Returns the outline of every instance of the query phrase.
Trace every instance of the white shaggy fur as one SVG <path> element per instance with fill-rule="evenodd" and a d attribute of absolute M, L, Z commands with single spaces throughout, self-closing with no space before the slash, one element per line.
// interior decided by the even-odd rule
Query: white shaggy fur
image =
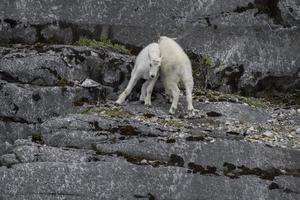
<path fill-rule="evenodd" d="M 170 114 L 174 114 L 177 109 L 178 100 L 180 91 L 178 87 L 179 81 L 182 81 L 185 87 L 187 104 L 188 104 L 188 109 L 189 115 L 194 115 L 194 108 L 192 104 L 192 92 L 194 84 L 193 80 L 191 63 L 188 57 L 181 47 L 172 39 L 165 36 L 161 36 L 159 40 L 160 51 L 162 58 L 160 71 L 161 79 L 164 85 L 166 92 L 166 94 L 172 97 L 172 103 L 171 107 L 169 111 Z"/>
<path fill-rule="evenodd" d="M 159 68 L 161 63 L 161 59 L 160 55 L 159 46 L 157 43 L 152 43 L 147 46 L 138 54 L 133 71 L 131 73 L 131 77 L 129 82 L 124 92 L 122 93 L 121 94 L 116 102 L 117 104 L 121 104 L 125 101 L 126 97 L 130 94 L 133 88 L 136 84 L 138 80 L 142 78 L 146 80 L 142 87 L 140 98 L 141 101 L 145 101 L 145 105 L 151 105 L 151 96 L 155 83 L 158 78 L 159 74 Z"/>

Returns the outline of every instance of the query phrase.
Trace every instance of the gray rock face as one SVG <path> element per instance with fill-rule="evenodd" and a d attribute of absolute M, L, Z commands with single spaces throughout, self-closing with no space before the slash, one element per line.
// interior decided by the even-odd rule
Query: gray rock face
<path fill-rule="evenodd" d="M 204 86 L 225 91 L 234 91 L 246 94 L 255 94 L 267 90 L 291 91 L 299 86 L 299 61 L 298 57 L 300 13 L 298 1 L 292 0 L 269 1 L 265 0 L 246 1 L 232 0 L 224 1 L 184 0 L 168 1 L 62 1 L 38 1 L 20 0 L 0 1 L 0 43 L 27 43 L 44 42 L 69 44 L 84 36 L 97 39 L 101 36 L 127 45 L 135 50 L 157 39 L 158 34 L 178 37 L 178 41 L 188 52 L 193 62 L 194 74 L 196 84 L 194 106 L 198 110 L 193 118 L 186 118 L 186 102 L 181 96 L 178 111 L 173 117 L 168 114 L 169 105 L 159 92 L 153 93 L 153 107 L 146 107 L 139 102 L 131 101 L 139 97 L 139 83 L 124 106 L 116 106 L 112 102 L 127 85 L 133 65 L 134 57 L 102 49 L 96 49 L 66 45 L 12 45 L 0 48 L 0 199 L 50 199 L 240 199 L 280 199 L 300 200 L 300 137 L 298 133 L 300 116 L 297 100 L 287 106 L 275 105 L 234 95 L 217 94 L 207 91 L 203 94 L 197 90 Z"/>
<path fill-rule="evenodd" d="M 0 53 L 0 123 L 1 141 L 6 141 L 12 144 L 16 139 L 26 138 L 31 135 L 39 133 L 39 124 L 50 118 L 81 111 L 83 105 L 87 103 L 94 104 L 105 99 L 107 97 L 115 98 L 121 87 L 125 87 L 130 76 L 129 72 L 133 66 L 132 57 L 127 56 L 101 49 L 96 50 L 82 47 L 64 46 L 45 46 L 23 47 L 19 46 L 18 48 L 1 48 Z M 96 87 L 92 88 L 80 87 L 80 84 L 87 78 L 91 78 L 101 84 Z M 109 69 L 115 70 L 115 73 L 110 72 Z"/>
<path fill-rule="evenodd" d="M 26 43 L 43 42 L 71 44 L 76 41 L 82 36 L 98 39 L 102 36 L 138 49 L 153 41 L 157 40 L 158 34 L 176 37 L 178 42 L 189 52 L 191 58 L 196 61 L 193 65 L 195 72 L 200 71 L 202 76 L 196 78 L 196 85 L 204 85 L 206 81 L 202 74 L 206 75 L 207 87 L 228 92 L 240 92 L 247 95 L 252 95 L 266 90 L 291 91 L 300 87 L 298 50 L 300 38 L 299 26 L 300 22 L 299 2 L 295 0 L 280 0 L 272 1 L 264 0 L 246 1 L 232 0 L 224 2 L 220 0 L 210 2 L 202 0 L 175 1 L 171 4 L 167 1 L 154 2 L 150 1 L 123 1 L 116 3 L 109 1 L 95 1 L 83 2 L 78 0 L 70 2 L 43 1 L 39 2 L 14 0 L 7 2 L 3 2 L 0 7 L 1 15 L 0 41 L 4 43 L 11 43 L 22 42 Z"/>
<path fill-rule="evenodd" d="M 169 106 L 160 93 L 156 93 L 153 103 L 153 107 L 149 108 L 139 102 L 127 101 L 124 106 L 116 106 L 111 102 L 127 84 L 133 64 L 133 57 L 128 56 L 106 50 L 61 45 L 59 46 L 22 46 L 11 48 L 1 48 L 0 69 L 1 78 L 0 97 L 0 199 L 141 199 L 196 199 L 200 196 L 209 199 L 299 199 L 300 138 L 296 131 L 299 114 L 294 108 L 289 110 L 251 107 L 235 96 L 225 101 L 209 100 L 209 95 L 195 96 L 194 107 L 199 110 L 194 118 L 186 118 L 186 104 L 184 98 L 180 98 L 178 113 L 174 117 L 168 114 Z M 88 79 L 99 82 L 93 88 L 87 87 L 83 81 Z M 272 135 L 264 135 L 265 130 L 272 130 Z M 134 91 L 132 96 L 139 96 L 138 92 Z M 205 98 L 205 102 L 197 101 Z"/>
<path fill-rule="evenodd" d="M 251 199 L 255 198 L 270 199 L 298 199 L 300 152 L 297 150 L 268 147 L 262 144 L 247 142 L 243 138 L 235 137 L 235 139 L 225 135 L 225 127 L 222 138 L 218 134 L 202 135 L 198 126 L 197 133 L 190 132 L 197 127 L 192 125 L 196 119 L 181 119 L 182 123 L 190 125 L 181 127 L 173 123 L 166 123 L 167 119 L 154 114 L 167 112 L 167 108 L 161 109 L 163 103 L 154 101 L 154 108 L 146 108 L 142 105 L 129 104 L 114 113 L 108 112 L 117 108 L 107 104 L 103 107 L 95 113 L 90 109 L 88 113 L 82 114 L 71 114 L 65 117 L 54 118 L 42 123 L 39 136 L 32 136 L 31 140 L 17 140 L 9 153 L 0 157 L 1 164 L 0 173 L 1 197 L 12 199 L 58 199 L 62 198 L 77 199 L 83 198 L 90 199 L 114 199 L 118 198 L 127 199 L 149 198 L 162 199 L 196 199 L 200 196 L 210 199 Z M 130 110 L 134 111 L 125 118 L 120 116 Z M 197 104 L 196 108 L 201 109 L 205 105 Z M 212 104 L 210 110 L 219 109 Z M 208 119 L 198 119 L 197 122 L 203 122 Z M 252 115 L 259 114 L 254 109 Z M 216 126 L 217 122 L 209 122 Z"/>

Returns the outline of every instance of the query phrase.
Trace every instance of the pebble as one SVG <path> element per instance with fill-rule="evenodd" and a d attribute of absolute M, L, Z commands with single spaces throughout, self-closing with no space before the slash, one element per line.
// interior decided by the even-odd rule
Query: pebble
<path fill-rule="evenodd" d="M 250 135 L 255 133 L 256 131 L 254 127 L 252 125 L 250 128 L 246 130 L 246 135 Z"/>
<path fill-rule="evenodd" d="M 298 111 L 297 112 L 300 114 L 300 108 L 296 110 Z"/>
<path fill-rule="evenodd" d="M 296 130 L 296 134 L 300 134 L 300 128 L 297 128 Z"/>
<path fill-rule="evenodd" d="M 271 131 L 265 131 L 263 134 L 264 136 L 271 137 L 274 135 Z"/>
<path fill-rule="evenodd" d="M 96 52 L 92 51 L 91 52 L 91 56 L 97 57 L 98 55 Z"/>

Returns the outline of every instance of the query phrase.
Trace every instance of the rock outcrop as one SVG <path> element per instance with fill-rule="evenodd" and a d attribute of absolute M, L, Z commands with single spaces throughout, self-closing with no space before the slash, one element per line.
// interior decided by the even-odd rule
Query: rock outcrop
<path fill-rule="evenodd" d="M 133 64 L 134 57 L 113 52 L 109 50 L 70 46 L 45 46 L 37 45 L 1 48 L 0 69 L 1 79 L 0 96 L 1 100 L 0 125 L 0 199 L 161 199 L 246 199 L 299 199 L 300 150 L 300 137 L 298 133 L 300 117 L 296 106 L 291 105 L 287 108 L 254 101 L 243 97 L 211 92 L 195 94 L 195 108 L 199 110 L 195 118 L 186 118 L 184 98 L 180 100 L 178 115 L 172 117 L 168 113 L 169 106 L 159 91 L 155 94 L 152 108 L 147 107 L 135 100 L 139 93 L 135 91 L 129 101 L 122 106 L 115 106 L 112 101 L 116 99 L 117 95 L 127 84 Z M 94 79 L 98 84 L 88 79 Z"/>
<path fill-rule="evenodd" d="M 295 0 L 238 0 L 216 1 L 194 0 L 158 1 L 78 1 L 60 1 L 0 0 L 0 59 L 0 199 L 26 200 L 31 199 L 223 199 L 280 199 L 300 200 L 300 120 L 299 82 L 300 3 Z M 135 57 L 103 48 L 96 49 L 71 45 L 81 37 L 97 39 L 104 37 L 115 43 L 125 44 L 134 54 L 148 43 L 156 40 L 159 34 L 174 37 L 185 49 L 192 60 L 195 80 L 194 105 L 198 110 L 195 117 L 187 118 L 185 99 L 181 96 L 177 113 L 174 117 L 168 114 L 169 105 L 164 98 L 159 81 L 153 95 L 152 107 L 146 107 L 138 101 L 140 82 L 123 106 L 115 106 L 114 101 L 127 85 L 134 62 Z M 274 99 L 261 99 L 217 92 L 216 90 L 249 95 L 264 96 L 267 92 L 278 91 L 285 93 L 276 95 Z"/>
<path fill-rule="evenodd" d="M 194 69 L 199 75 L 198 79 L 200 85 L 226 92 L 239 92 L 246 95 L 255 95 L 263 91 L 274 91 L 289 92 L 300 88 L 299 62 L 298 50 L 300 38 L 299 26 L 300 22 L 300 3 L 295 0 L 249 0 L 245 1 L 233 0 L 228 1 L 180 0 L 175 1 L 171 4 L 167 1 L 123 1 L 116 3 L 112 1 L 101 1 L 93 0 L 86 2 L 77 0 L 69 2 L 16 0 L 2 2 L 0 6 L 0 14 L 1 20 L 0 27 L 0 43 L 31 43 L 39 42 L 72 44 L 81 37 L 87 37 L 97 39 L 105 37 L 113 41 L 125 44 L 132 49 L 137 50 L 149 43 L 157 40 L 159 34 L 178 38 L 178 42 L 187 50 L 194 59 Z"/>

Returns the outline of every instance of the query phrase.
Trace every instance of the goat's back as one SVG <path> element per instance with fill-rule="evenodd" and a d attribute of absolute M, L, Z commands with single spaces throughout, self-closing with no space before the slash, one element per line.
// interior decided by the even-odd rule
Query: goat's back
<path fill-rule="evenodd" d="M 181 75 L 187 73 L 185 72 L 191 73 L 191 63 L 187 55 L 177 42 L 176 44 L 176 42 L 172 39 L 164 36 L 160 38 L 159 42 L 160 52 L 162 57 L 162 61 L 161 70 L 165 75 L 172 74 L 177 74 L 181 76 Z"/>

